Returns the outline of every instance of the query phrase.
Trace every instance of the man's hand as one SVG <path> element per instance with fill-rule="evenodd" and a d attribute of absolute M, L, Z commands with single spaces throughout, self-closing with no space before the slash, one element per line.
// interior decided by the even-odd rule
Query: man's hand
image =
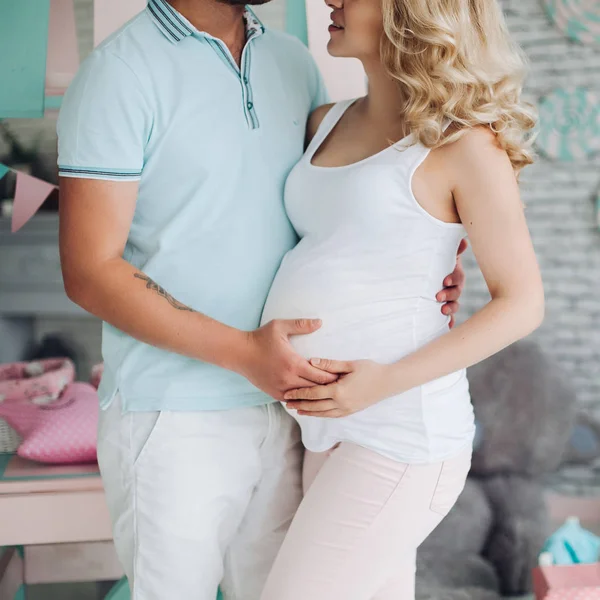
<path fill-rule="evenodd" d="M 466 239 L 463 239 L 459 246 L 457 254 L 457 261 L 455 270 L 443 280 L 444 289 L 437 294 L 436 299 L 440 302 L 444 303 L 441 310 L 444 315 L 451 315 L 450 327 L 452 328 L 455 323 L 455 315 L 459 309 L 459 299 L 463 291 L 466 278 L 460 255 L 467 249 L 468 243 Z"/>
<path fill-rule="evenodd" d="M 319 329 L 322 323 L 318 320 L 298 319 L 296 320 L 275 320 L 254 331 L 247 333 L 247 344 L 243 350 L 237 371 L 258 387 L 277 400 L 283 400 L 284 395 L 288 390 L 332 383 L 337 380 L 338 376 L 315 367 L 295 352 L 289 340 L 291 335 L 307 335 Z"/>

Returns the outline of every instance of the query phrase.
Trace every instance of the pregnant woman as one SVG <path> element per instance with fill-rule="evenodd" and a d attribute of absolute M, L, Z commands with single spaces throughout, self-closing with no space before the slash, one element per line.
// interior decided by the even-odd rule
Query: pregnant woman
<path fill-rule="evenodd" d="M 530 333 L 543 321 L 543 289 L 519 194 L 516 174 L 533 160 L 526 141 L 535 119 L 520 98 L 524 70 L 521 55 L 509 38 L 497 0 L 331 0 L 330 54 L 361 59 L 369 78 L 368 96 L 320 108 L 310 117 L 307 152 L 288 177 L 285 200 L 289 217 L 302 240 L 284 258 L 264 309 L 263 322 L 311 316 L 322 320 L 322 327 L 314 334 L 293 339 L 294 348 L 318 367 L 339 376 L 333 384 L 287 392 L 287 408 L 299 422 L 307 452 L 305 464 L 305 496 L 270 575 L 261 600 L 413 600 L 417 548 L 450 510 L 463 488 L 470 465 L 474 423 L 465 369 Z M 457 250 L 463 236 L 468 235 L 492 299 L 470 319 L 451 330 L 448 317 L 440 314 L 435 296 L 439 281 L 453 269 Z"/>

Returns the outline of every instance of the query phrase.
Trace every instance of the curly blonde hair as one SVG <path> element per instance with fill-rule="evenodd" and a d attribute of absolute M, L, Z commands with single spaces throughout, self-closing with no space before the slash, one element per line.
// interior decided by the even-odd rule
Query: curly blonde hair
<path fill-rule="evenodd" d="M 403 110 L 408 128 L 419 142 L 430 148 L 436 148 L 457 140 L 471 128 L 485 125 L 495 133 L 499 144 L 507 153 L 516 172 L 533 162 L 531 130 L 535 127 L 537 116 L 533 107 L 520 99 L 526 68 L 526 58 L 511 38 L 497 0 L 382 0 L 384 32 L 381 49 L 382 61 L 387 71 L 406 91 Z M 447 118 L 457 126 L 449 135 L 444 136 L 443 125 Z"/>

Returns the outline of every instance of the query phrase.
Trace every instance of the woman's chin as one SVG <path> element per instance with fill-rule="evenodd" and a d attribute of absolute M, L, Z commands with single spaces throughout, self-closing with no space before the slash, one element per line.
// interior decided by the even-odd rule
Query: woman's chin
<path fill-rule="evenodd" d="M 327 44 L 327 50 L 330 55 L 334 57 L 345 57 L 347 56 L 343 51 L 340 44 L 334 39 L 330 39 Z"/>

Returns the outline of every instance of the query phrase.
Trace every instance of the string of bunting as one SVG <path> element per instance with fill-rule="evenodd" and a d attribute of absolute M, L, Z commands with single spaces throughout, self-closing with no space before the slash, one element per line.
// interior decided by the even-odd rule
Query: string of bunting
<path fill-rule="evenodd" d="M 42 37 L 43 44 L 34 54 L 36 68 L 45 63 L 45 73 L 34 69 L 21 69 L 17 74 L 21 79 L 13 81 L 7 88 L 19 91 L 5 97 L 0 93 L 0 118 L 19 117 L 43 117 L 44 111 L 58 108 L 62 96 L 78 70 L 80 61 L 73 0 L 49 0 L 49 9 L 45 12 L 38 10 L 36 14 L 39 22 L 39 31 L 45 31 L 48 38 Z M 12 213 L 11 232 L 16 232 L 32 218 L 56 187 L 49 183 L 22 172 L 14 171 L 16 175 L 16 187 Z M 147 0 L 94 0 L 94 45 L 97 45 L 145 7 Z M 12 9 L 21 17 L 25 24 L 31 16 L 15 4 Z M 21 33 L 7 31 L 4 40 L 7 44 Z M 0 163 L 0 180 L 12 169 Z M 27 103 L 23 99 L 21 89 L 28 91 Z M 26 112 L 21 109 L 23 105 L 33 107 Z M 30 85 L 34 78 L 39 84 L 35 86 Z M 48 0 L 35 0 L 47 5 Z"/>
<path fill-rule="evenodd" d="M 9 61 L 0 73 L 3 85 L 0 89 L 0 118 L 42 118 L 46 110 L 54 110 L 59 107 L 61 98 L 78 70 L 80 62 L 75 15 L 73 0 L 29 0 L 25 2 L 8 2 L 0 8 L 2 15 L 0 22 L 0 53 Z M 94 23 L 93 38 L 95 47 L 121 26 L 145 8 L 147 0 L 94 0 Z"/>
<path fill-rule="evenodd" d="M 19 230 L 39 209 L 49 196 L 57 187 L 54 185 L 22 172 L 14 171 L 16 175 L 16 187 L 12 215 L 11 230 L 13 233 Z M 11 169 L 7 166 L 0 163 L 0 179 L 6 176 Z"/>

